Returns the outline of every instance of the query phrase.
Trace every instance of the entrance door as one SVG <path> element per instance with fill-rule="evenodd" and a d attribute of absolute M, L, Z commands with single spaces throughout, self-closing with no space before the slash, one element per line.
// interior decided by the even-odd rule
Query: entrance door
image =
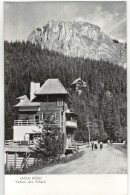
<path fill-rule="evenodd" d="M 29 144 L 29 134 L 26 133 L 24 136 L 24 141 L 28 141 Z"/>

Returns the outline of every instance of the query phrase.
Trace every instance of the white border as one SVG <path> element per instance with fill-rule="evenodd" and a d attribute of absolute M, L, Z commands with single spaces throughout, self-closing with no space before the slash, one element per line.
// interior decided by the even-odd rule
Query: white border
<path fill-rule="evenodd" d="M 130 194 L 130 189 L 127 194 L 127 176 L 125 175 L 65 175 L 56 176 L 50 175 L 52 176 L 46 175 L 41 175 L 46 178 L 44 179 L 46 180 L 46 184 L 35 185 L 29 184 L 30 185 L 22 184 L 16 184 L 15 181 L 19 175 L 15 176 L 11 175 L 9 176 L 5 176 L 5 180 L 6 186 L 5 185 L 6 194 L 13 195 L 19 195 L 23 194 L 28 195 L 38 195 L 42 194 L 49 195 L 59 195 L 63 194 L 68 195 L 72 194 L 77 195 L 81 194 L 90 195 L 119 195 L 123 195 Z M 0 111 L 1 109 L 0 116 L 0 149 L 2 149 L 0 153 L 0 195 L 4 195 L 4 171 L 3 167 L 4 161 L 4 150 L 3 146 L 4 142 L 4 112 L 2 112 L 4 109 L 4 68 L 3 63 L 4 65 L 3 52 L 3 39 L 3 7 L 4 9 L 3 1 L 0 1 L 0 21 L 1 25 L 0 32 L 0 84 L 0 95 L 1 99 L 0 104 Z M 128 0 L 127 3 L 127 24 L 129 24 L 129 19 L 130 13 L 129 15 L 130 9 L 130 3 Z M 128 67 L 128 83 L 127 81 L 128 86 L 130 85 L 130 81 L 129 77 L 130 73 L 130 69 Z M 128 25 L 127 26 L 127 36 L 130 35 L 130 29 Z M 129 52 L 129 47 L 130 41 L 128 36 L 127 43 L 128 41 L 128 54 Z M 130 138 L 130 134 L 128 130 L 128 137 Z M 28 2 L 34 2 L 32 0 L 28 0 Z M 129 96 L 130 94 L 128 91 L 128 100 L 129 100 Z M 21 2 L 27 2 L 26 0 L 22 1 L 18 1 Z M 128 128 L 129 130 L 129 119 L 128 121 Z M 15 2 L 19 2 L 16 0 L 12 1 Z M 130 150 L 130 145 L 128 142 L 129 148 Z M 9 3 L 12 0 L 8 0 Z M 129 64 L 129 58 L 128 60 L 128 66 Z M 128 111 L 128 117 L 130 116 Z M 129 107 L 129 102 L 128 103 L 128 109 Z M 129 155 L 128 154 L 129 159 L 130 159 Z M 40 0 L 41 3 L 42 0 Z M 47 0 L 50 1 L 52 0 Z M 130 162 L 129 160 L 127 161 Z"/>
<path fill-rule="evenodd" d="M 4 10 L 3 6 L 3 2 L 1 0 L 0 2 L 0 25 L 1 23 L 0 28 L 0 195 L 3 195 L 4 193 L 4 166 L 3 168 L 4 160 L 4 64 L 3 66 L 4 62 L 4 57 L 3 59 L 4 54 L 4 50 L 3 39 L 4 41 L 3 32 L 3 28 L 4 30 L 3 26 L 4 22 L 3 24 L 3 10 Z"/>
<path fill-rule="evenodd" d="M 22 184 L 18 184 L 14 181 L 18 180 L 16 179 L 20 180 L 20 177 L 24 177 L 24 174 L 20 176 L 7 176 L 5 181 L 6 183 L 6 190 L 5 188 L 6 195 L 126 195 L 127 193 L 127 176 L 125 175 L 50 175 L 38 175 L 35 177 L 39 176 L 42 176 L 43 180 L 47 181 L 46 182 L 45 184 Z M 30 177 L 32 176 L 26 175 L 25 176 L 26 177 Z"/>

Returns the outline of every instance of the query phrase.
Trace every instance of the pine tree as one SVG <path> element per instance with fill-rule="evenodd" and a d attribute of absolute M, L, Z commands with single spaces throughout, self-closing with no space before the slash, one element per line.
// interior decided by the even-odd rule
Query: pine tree
<path fill-rule="evenodd" d="M 89 59 L 77 58 L 68 57 L 61 54 L 43 49 L 38 45 L 37 46 L 28 42 L 10 42 L 5 41 L 5 45 L 4 49 L 5 57 L 4 56 L 5 64 L 5 130 L 6 139 L 12 139 L 12 129 L 13 123 L 17 118 L 17 110 L 13 107 L 17 102 L 17 97 L 25 94 L 29 97 L 30 92 L 29 91 L 30 87 L 29 86 L 31 81 L 38 82 L 42 84 L 49 78 L 59 78 L 64 86 L 70 91 L 72 98 L 72 107 L 74 111 L 78 114 L 79 139 L 88 140 L 88 132 L 85 124 L 88 119 L 95 123 L 98 127 L 99 131 L 103 132 L 103 125 L 104 129 L 103 137 L 111 136 L 116 140 L 115 132 L 120 129 L 120 134 L 126 137 L 127 119 L 127 70 L 123 68 L 108 62 L 102 61 L 103 60 L 98 61 Z M 75 79 L 81 77 L 87 84 L 86 88 L 82 92 L 80 96 L 74 91 L 70 89 L 70 85 Z M 108 96 L 112 93 L 112 97 Z M 94 131 L 96 134 L 96 127 Z"/>

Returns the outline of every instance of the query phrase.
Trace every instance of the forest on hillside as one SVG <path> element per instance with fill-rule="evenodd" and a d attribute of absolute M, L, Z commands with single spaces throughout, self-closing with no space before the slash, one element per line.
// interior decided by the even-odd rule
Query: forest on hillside
<path fill-rule="evenodd" d="M 29 98 L 30 83 L 31 81 L 38 82 L 42 84 L 49 78 L 58 78 L 70 93 L 72 98 L 72 106 L 74 110 L 78 115 L 78 130 L 76 131 L 75 138 L 77 140 L 88 141 L 88 130 L 86 126 L 86 122 L 90 121 L 91 123 L 90 129 L 91 133 L 91 139 L 100 139 L 105 140 L 109 138 L 114 140 L 113 141 L 123 140 L 127 140 L 127 70 L 123 68 L 108 62 L 102 61 L 103 60 L 98 61 L 89 59 L 77 58 L 68 57 L 53 51 L 49 51 L 46 49 L 42 49 L 38 44 L 37 46 L 28 42 L 10 42 L 5 41 L 4 49 L 5 59 L 4 57 L 5 69 L 5 139 L 12 139 L 13 131 L 13 121 L 17 119 L 17 109 L 12 107 L 18 102 L 16 98 L 26 94 Z M 81 95 L 76 92 L 70 88 L 72 82 L 79 77 L 87 83 L 87 87 L 83 91 Z"/>

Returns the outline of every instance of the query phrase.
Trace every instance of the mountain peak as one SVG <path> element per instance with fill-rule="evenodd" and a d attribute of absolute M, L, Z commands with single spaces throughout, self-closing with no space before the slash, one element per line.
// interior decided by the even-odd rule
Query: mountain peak
<path fill-rule="evenodd" d="M 116 43 L 108 36 L 104 33 L 102 31 L 100 27 L 96 25 L 90 23 L 86 21 L 79 20 L 67 21 L 60 21 L 50 20 L 46 25 L 41 28 L 34 29 L 31 33 L 28 38 L 28 42 L 29 41 L 36 44 L 40 44 L 42 48 L 48 48 L 49 50 L 53 50 L 68 56 L 77 57 L 89 58 L 97 60 L 103 59 L 101 60 L 109 61 L 115 64 L 117 64 L 124 67 L 126 66 L 126 50 L 122 43 Z"/>

